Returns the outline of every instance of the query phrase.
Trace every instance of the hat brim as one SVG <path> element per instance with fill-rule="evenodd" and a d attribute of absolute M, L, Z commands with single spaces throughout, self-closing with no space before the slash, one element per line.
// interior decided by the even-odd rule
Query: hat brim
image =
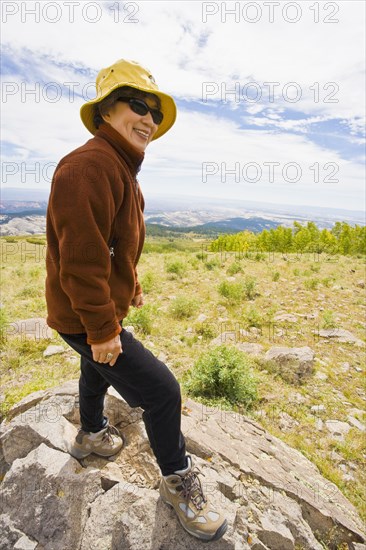
<path fill-rule="evenodd" d="M 167 132 L 173 125 L 176 119 L 177 110 L 176 105 L 172 97 L 157 90 L 149 90 L 129 84 L 128 86 L 147 93 L 156 95 L 161 100 L 161 110 L 163 113 L 164 117 L 152 139 L 155 140 L 159 138 Z M 117 85 L 108 91 L 108 93 L 101 97 L 98 97 L 82 105 L 80 109 L 80 116 L 82 121 L 85 126 L 93 135 L 96 133 L 97 129 L 94 124 L 94 106 L 116 89 L 123 86 Z"/>

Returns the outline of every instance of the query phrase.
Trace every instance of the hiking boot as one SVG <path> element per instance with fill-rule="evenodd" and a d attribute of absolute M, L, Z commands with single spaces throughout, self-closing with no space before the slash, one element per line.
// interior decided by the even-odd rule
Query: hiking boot
<path fill-rule="evenodd" d="M 70 452 L 71 455 L 78 459 L 84 458 L 90 454 L 93 453 L 103 457 L 108 457 L 117 453 L 123 446 L 124 442 L 118 429 L 108 423 L 106 427 L 96 433 L 84 431 L 83 429 L 79 429 L 78 433 L 71 447 Z"/>
<path fill-rule="evenodd" d="M 174 509 L 183 528 L 190 534 L 203 541 L 212 541 L 217 540 L 223 536 L 226 531 L 228 526 L 227 522 L 219 511 L 209 503 L 203 492 L 202 486 L 197 474 L 197 470 L 192 470 L 192 464 L 191 457 L 187 455 L 188 466 L 186 469 L 178 471 L 171 475 L 163 476 L 160 486 L 160 494 L 163 501 Z"/>

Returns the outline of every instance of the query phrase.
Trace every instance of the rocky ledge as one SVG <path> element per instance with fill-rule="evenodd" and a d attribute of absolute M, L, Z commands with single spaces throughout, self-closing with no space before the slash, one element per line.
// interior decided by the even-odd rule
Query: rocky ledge
<path fill-rule="evenodd" d="M 170 509 L 161 502 L 158 491 L 159 472 L 147 440 L 140 409 L 131 409 L 111 388 L 106 396 L 105 407 L 111 422 L 119 427 L 126 439 L 125 448 L 111 461 L 92 455 L 80 462 L 67 453 L 68 442 L 76 435 L 78 420 L 78 381 L 70 381 L 59 387 L 34 393 L 15 406 L 1 428 L 1 444 L 0 455 L 2 475 L 1 494 L 0 548 L 26 550 L 199 550 L 203 544 L 184 532 Z M 210 544 L 211 550 L 318 550 L 344 548 L 359 550 L 366 548 L 362 522 L 353 506 L 342 494 L 336 486 L 321 476 L 317 468 L 300 453 L 269 434 L 258 424 L 241 415 L 215 409 L 188 400 L 184 403 L 182 421 L 188 449 L 202 474 L 201 480 L 205 490 L 226 512 L 230 527 L 222 540 Z"/>

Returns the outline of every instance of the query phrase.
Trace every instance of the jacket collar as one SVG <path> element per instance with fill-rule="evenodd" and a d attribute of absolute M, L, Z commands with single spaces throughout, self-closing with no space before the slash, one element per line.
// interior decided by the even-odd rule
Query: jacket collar
<path fill-rule="evenodd" d="M 96 137 L 100 137 L 106 140 L 114 148 L 127 164 L 135 176 L 140 171 L 141 165 L 144 159 L 144 153 L 139 151 L 135 148 L 118 132 L 108 123 L 102 123 L 95 134 Z"/>

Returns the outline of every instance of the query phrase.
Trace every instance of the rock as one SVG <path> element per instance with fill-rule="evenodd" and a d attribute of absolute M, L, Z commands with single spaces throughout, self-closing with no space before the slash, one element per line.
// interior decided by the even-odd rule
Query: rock
<path fill-rule="evenodd" d="M 131 325 L 130 325 L 123 327 L 125 330 L 129 332 L 133 335 L 135 335 L 135 327 Z"/>
<path fill-rule="evenodd" d="M 160 352 L 158 355 L 158 359 L 163 362 L 166 363 L 166 362 L 168 358 L 168 357 L 164 352 Z"/>
<path fill-rule="evenodd" d="M 126 445 L 112 462 L 94 455 L 82 460 L 83 466 L 66 452 L 67 440 L 76 432 L 78 415 L 77 380 L 28 399 L 12 411 L 14 416 L 1 427 L 9 468 L 0 487 L 2 514 L 0 522 L 0 547 L 4 548 L 65 550 L 106 550 L 120 548 L 124 550 L 160 549 L 201 550 L 203 544 L 183 531 L 173 511 L 161 502 L 158 491 L 160 473 L 148 442 L 140 409 L 131 409 L 113 388 L 109 388 L 105 403 L 105 414 L 117 424 L 125 437 Z M 362 522 L 353 506 L 332 483 L 322 477 L 317 468 L 301 454 L 268 433 L 257 423 L 241 414 L 210 407 L 187 400 L 183 403 L 182 430 L 186 437 L 187 449 L 204 475 L 201 479 L 206 493 L 225 511 L 230 527 L 223 538 L 210 544 L 211 550 L 272 550 L 287 549 L 321 550 L 320 540 L 333 540 L 335 545 L 365 543 L 366 537 Z M 45 411 L 57 411 L 58 415 L 45 427 Z M 289 422 L 295 420 L 283 413 L 282 420 Z"/>
<path fill-rule="evenodd" d="M 275 316 L 273 321 L 282 322 L 297 323 L 299 319 L 298 318 L 296 315 L 292 314 L 288 314 L 284 313 L 285 314 L 280 314 Z"/>
<path fill-rule="evenodd" d="M 348 423 L 336 420 L 326 420 L 325 423 L 326 427 L 335 439 L 337 439 L 341 441 L 344 439 L 344 435 L 348 433 L 351 428 L 351 427 Z"/>
<path fill-rule="evenodd" d="M 322 419 L 318 418 L 317 418 L 315 422 L 315 426 L 318 431 L 322 431 L 323 429 L 324 423 Z"/>
<path fill-rule="evenodd" d="M 197 317 L 196 321 L 200 323 L 202 323 L 206 321 L 207 320 L 207 316 L 205 314 L 201 314 Z"/>
<path fill-rule="evenodd" d="M 48 326 L 44 318 L 30 318 L 28 319 L 20 320 L 10 323 L 6 326 L 5 331 L 6 336 L 17 336 L 29 338 L 33 338 L 37 340 L 48 339 L 52 339 L 53 337 L 52 329 Z"/>
<path fill-rule="evenodd" d="M 310 376 L 313 371 L 314 359 L 314 352 L 309 346 L 298 348 L 276 347 L 270 348 L 265 355 L 265 360 L 272 362 L 274 370 L 285 380 L 290 383 L 299 384 L 305 381 Z"/>
<path fill-rule="evenodd" d="M 350 332 L 346 330 L 342 329 L 335 328 L 333 329 L 324 329 L 317 331 L 313 331 L 313 333 L 323 338 L 328 338 L 334 340 L 338 342 L 350 343 L 354 344 L 358 346 L 364 346 L 365 344 L 363 341 L 357 338 Z"/>
<path fill-rule="evenodd" d="M 341 368 L 341 372 L 344 373 L 348 372 L 350 369 L 350 363 L 348 362 L 344 362 L 343 364 L 342 362 Z"/>
<path fill-rule="evenodd" d="M 328 379 L 328 375 L 322 372 L 318 371 L 317 371 L 314 376 L 315 379 L 316 377 L 316 379 L 324 381 Z"/>
<path fill-rule="evenodd" d="M 65 352 L 65 348 L 64 350 L 63 346 L 53 345 L 49 345 L 43 353 L 43 356 L 46 357 Z"/>
<path fill-rule="evenodd" d="M 325 411 L 325 406 L 322 404 L 318 405 L 314 405 L 310 407 L 310 410 L 313 412 L 317 413 Z"/>
<path fill-rule="evenodd" d="M 365 281 L 363 280 L 359 280 L 358 282 L 357 280 L 356 286 L 360 288 L 365 288 Z"/>
<path fill-rule="evenodd" d="M 88 506 L 102 491 L 100 481 L 100 472 L 95 469 L 83 469 L 77 461 L 69 455 L 51 448 L 42 443 L 24 458 L 15 460 L 1 485 L 1 511 L 6 512 L 16 529 L 21 530 L 26 536 L 35 539 L 39 545 L 56 550 L 78 548 L 88 514 Z"/>
<path fill-rule="evenodd" d="M 279 415 L 280 418 L 279 423 L 281 429 L 285 431 L 288 431 L 299 425 L 299 424 L 300 423 L 287 413 L 282 411 Z"/>
<path fill-rule="evenodd" d="M 348 422 L 361 431 L 363 431 L 364 432 L 366 428 L 364 423 L 360 421 L 351 415 L 348 415 L 347 420 L 348 418 Z"/>
<path fill-rule="evenodd" d="M 13 550 L 33 550 L 37 548 L 38 543 L 30 540 L 27 536 L 23 535 L 16 543 L 13 548 L 15 549 Z"/>
<path fill-rule="evenodd" d="M 261 356 L 263 352 L 263 346 L 259 344 L 253 343 L 238 343 L 237 345 L 236 343 L 236 348 L 243 352 L 244 352 L 250 355 L 257 356 Z"/>
<path fill-rule="evenodd" d="M 250 332 L 243 329 L 235 329 L 235 326 L 233 331 L 226 331 L 222 332 L 219 336 L 212 340 L 211 339 L 210 345 L 221 345 L 229 343 L 245 342 L 245 338 L 254 338 Z"/>

